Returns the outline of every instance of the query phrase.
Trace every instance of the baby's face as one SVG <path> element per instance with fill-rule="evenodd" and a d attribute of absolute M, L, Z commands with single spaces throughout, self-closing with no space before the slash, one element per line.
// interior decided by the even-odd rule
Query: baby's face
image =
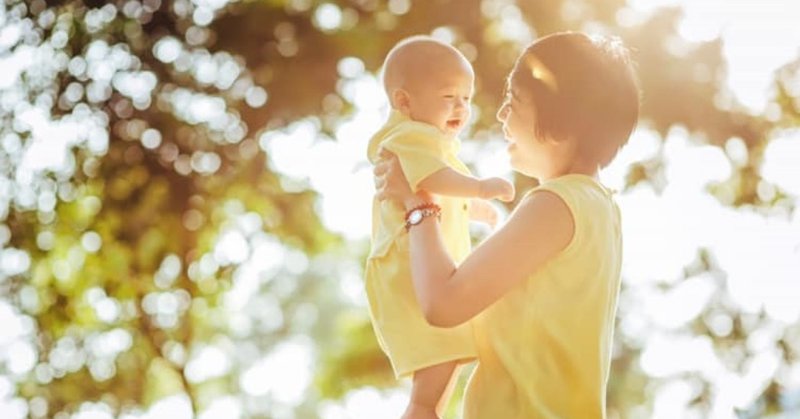
<path fill-rule="evenodd" d="M 427 123 L 437 127 L 445 134 L 454 136 L 459 134 L 469 120 L 471 112 L 470 105 L 473 92 L 474 76 L 470 69 L 459 66 L 451 69 L 435 68 L 425 74 L 425 78 L 416 88 L 409 92 L 409 117 L 414 120 Z"/>

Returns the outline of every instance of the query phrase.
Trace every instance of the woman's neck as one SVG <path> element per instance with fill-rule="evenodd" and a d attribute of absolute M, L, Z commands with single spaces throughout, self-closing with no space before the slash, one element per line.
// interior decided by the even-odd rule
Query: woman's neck
<path fill-rule="evenodd" d="M 570 163 L 557 168 L 549 173 L 543 174 L 538 177 L 540 181 L 544 181 L 566 175 L 571 174 L 579 174 L 591 177 L 596 179 L 598 176 L 599 168 L 596 163 L 590 163 L 579 160 L 575 160 Z"/>

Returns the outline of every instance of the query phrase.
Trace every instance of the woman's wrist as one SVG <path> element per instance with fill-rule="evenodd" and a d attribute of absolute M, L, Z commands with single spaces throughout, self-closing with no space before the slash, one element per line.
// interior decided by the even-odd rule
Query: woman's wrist
<path fill-rule="evenodd" d="M 425 204 L 433 202 L 432 195 L 424 191 L 419 191 L 419 192 L 408 197 L 403 201 L 403 205 L 406 211 L 407 211 Z"/>
<path fill-rule="evenodd" d="M 414 197 L 411 197 L 405 200 L 403 203 L 405 210 L 408 211 L 425 204 L 431 201 L 427 201 L 422 198 L 415 195 Z"/>
<path fill-rule="evenodd" d="M 426 219 L 424 218 L 435 218 L 440 220 L 441 214 L 441 207 L 434 203 L 428 202 L 415 207 L 407 212 L 404 217 L 405 221 L 405 228 L 407 232 L 414 226 L 418 225 Z"/>

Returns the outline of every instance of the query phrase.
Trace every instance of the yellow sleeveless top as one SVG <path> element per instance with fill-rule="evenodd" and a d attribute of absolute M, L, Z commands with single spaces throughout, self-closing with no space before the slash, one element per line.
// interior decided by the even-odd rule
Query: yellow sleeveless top
<path fill-rule="evenodd" d="M 473 320 L 479 362 L 471 377 L 465 394 L 464 419 L 565 418 L 604 418 L 607 380 L 609 375 L 614 320 L 620 283 L 621 249 L 620 217 L 618 208 L 609 191 L 592 178 L 584 175 L 570 174 L 546 182 L 528 193 L 524 199 L 539 191 L 550 191 L 560 197 L 571 211 L 575 226 L 573 238 L 566 248 L 528 279 L 517 286 Z"/>

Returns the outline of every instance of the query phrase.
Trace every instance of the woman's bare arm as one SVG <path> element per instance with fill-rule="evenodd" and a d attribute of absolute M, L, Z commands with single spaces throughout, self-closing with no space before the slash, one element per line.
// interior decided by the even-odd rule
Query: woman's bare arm
<path fill-rule="evenodd" d="M 439 228 L 433 217 L 429 217 L 409 230 L 413 281 L 416 294 L 425 316 L 430 324 L 443 327 L 453 327 L 470 319 L 500 298 L 514 286 L 525 280 L 569 245 L 574 234 L 574 221 L 567 205 L 554 192 L 542 191 L 533 194 L 520 203 L 507 222 L 478 247 L 457 267 L 445 249 Z M 382 161 L 375 166 L 376 196 L 381 200 L 392 200 L 409 209 L 432 200 L 432 196 L 424 191 L 416 193 L 412 192 L 396 157 L 389 152 L 381 151 Z"/>
<path fill-rule="evenodd" d="M 567 206 L 557 195 L 545 190 L 534 194 L 523 202 L 512 214 L 507 222 L 471 253 L 460 266 L 456 267 L 444 247 L 438 226 L 434 221 L 426 220 L 409 230 L 412 267 L 412 275 L 418 300 L 429 323 L 441 327 L 453 327 L 470 319 L 504 295 L 514 286 L 522 282 L 567 246 L 572 239 L 574 232 L 574 222 Z"/>

